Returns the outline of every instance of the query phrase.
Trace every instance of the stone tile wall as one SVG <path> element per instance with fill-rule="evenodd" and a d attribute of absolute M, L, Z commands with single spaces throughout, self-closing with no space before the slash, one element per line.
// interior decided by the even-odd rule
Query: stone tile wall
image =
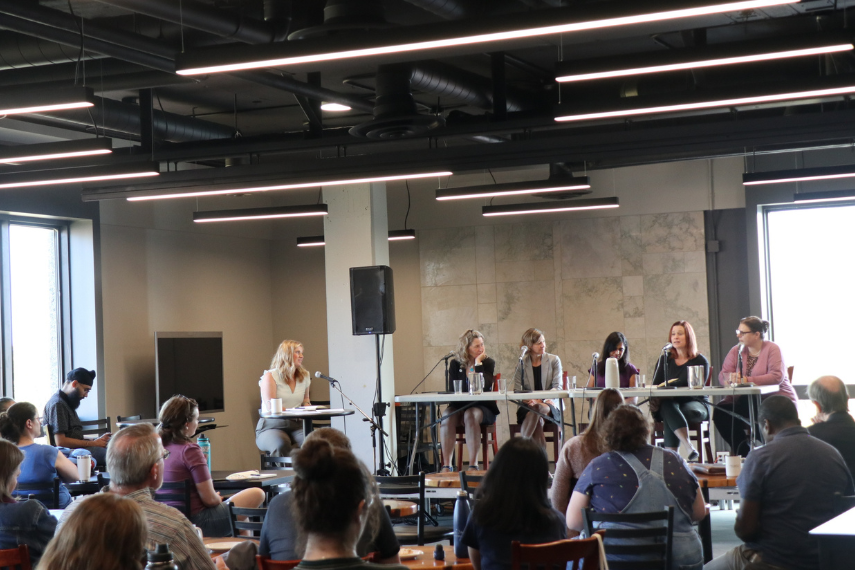
<path fill-rule="evenodd" d="M 511 379 L 518 356 L 520 336 L 532 326 L 544 330 L 548 352 L 559 355 L 566 371 L 584 382 L 593 352 L 600 352 L 606 336 L 613 331 L 622 331 L 628 338 L 632 362 L 645 374 L 650 374 L 660 349 L 667 341 L 670 324 L 683 318 L 694 326 L 702 353 L 709 354 L 709 325 L 706 287 L 703 212 L 682 213 L 578 219 L 559 222 L 516 224 L 419 231 L 425 375 L 446 352 L 455 348 L 457 337 L 469 327 L 484 332 L 488 354 L 494 357 L 503 376 Z M 440 365 L 427 380 L 425 390 L 443 390 L 443 371 Z M 515 410 L 509 409 L 499 420 L 500 439 L 506 439 L 508 415 L 513 423 Z"/>

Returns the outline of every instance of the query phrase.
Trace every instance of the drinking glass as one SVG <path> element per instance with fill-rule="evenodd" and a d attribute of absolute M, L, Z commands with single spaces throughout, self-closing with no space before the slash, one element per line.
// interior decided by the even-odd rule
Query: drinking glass
<path fill-rule="evenodd" d="M 462 390 L 463 380 L 455 380 L 453 381 L 454 387 L 454 393 L 457 394 L 461 394 Z"/>

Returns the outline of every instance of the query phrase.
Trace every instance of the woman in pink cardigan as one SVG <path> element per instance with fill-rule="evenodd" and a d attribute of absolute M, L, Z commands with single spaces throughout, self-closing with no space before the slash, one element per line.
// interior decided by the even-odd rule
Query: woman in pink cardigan
<path fill-rule="evenodd" d="M 729 384 L 730 373 L 738 373 L 745 382 L 750 382 L 756 385 L 778 385 L 780 391 L 763 395 L 762 399 L 775 395 L 782 395 L 797 403 L 797 397 L 788 379 L 787 371 L 779 346 L 763 338 L 769 327 L 769 322 L 758 317 L 752 316 L 742 319 L 736 332 L 739 343 L 728 352 L 719 375 L 719 383 L 725 386 Z M 713 417 L 716 428 L 723 438 L 730 443 L 732 453 L 747 456 L 749 449 L 744 423 L 726 412 L 731 411 L 744 417 L 749 417 L 749 404 L 755 399 L 738 396 L 726 398 L 716 406 Z M 742 347 L 742 361 L 740 366 L 739 357 L 740 347 Z"/>

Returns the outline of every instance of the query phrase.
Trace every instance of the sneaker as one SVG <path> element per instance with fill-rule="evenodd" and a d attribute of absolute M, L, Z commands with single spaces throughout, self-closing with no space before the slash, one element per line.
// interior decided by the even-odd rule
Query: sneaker
<path fill-rule="evenodd" d="M 698 451 L 693 449 L 688 456 L 687 459 L 688 462 L 698 462 L 699 460 L 699 455 Z"/>
<path fill-rule="evenodd" d="M 442 466 L 440 472 L 441 473 L 448 473 L 452 472 L 452 468 L 449 466 Z"/>

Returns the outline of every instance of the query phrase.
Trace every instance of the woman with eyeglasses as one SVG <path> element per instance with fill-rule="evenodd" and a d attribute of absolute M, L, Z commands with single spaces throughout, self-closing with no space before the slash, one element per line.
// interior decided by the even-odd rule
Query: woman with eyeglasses
<path fill-rule="evenodd" d="M 736 373 L 742 382 L 748 382 L 758 385 L 779 385 L 779 391 L 763 395 L 761 400 L 773 395 L 782 395 L 797 403 L 797 397 L 789 381 L 786 367 L 779 345 L 764 339 L 769 327 L 769 322 L 753 315 L 742 319 L 736 331 L 738 343 L 728 352 L 719 375 L 719 383 L 724 386 L 729 385 L 731 374 Z M 726 398 L 716 406 L 712 417 L 717 430 L 730 445 L 732 453 L 747 456 L 750 446 L 748 445 L 745 422 L 727 412 L 732 412 L 745 418 L 749 417 L 749 403 L 756 399 L 740 396 Z"/>

